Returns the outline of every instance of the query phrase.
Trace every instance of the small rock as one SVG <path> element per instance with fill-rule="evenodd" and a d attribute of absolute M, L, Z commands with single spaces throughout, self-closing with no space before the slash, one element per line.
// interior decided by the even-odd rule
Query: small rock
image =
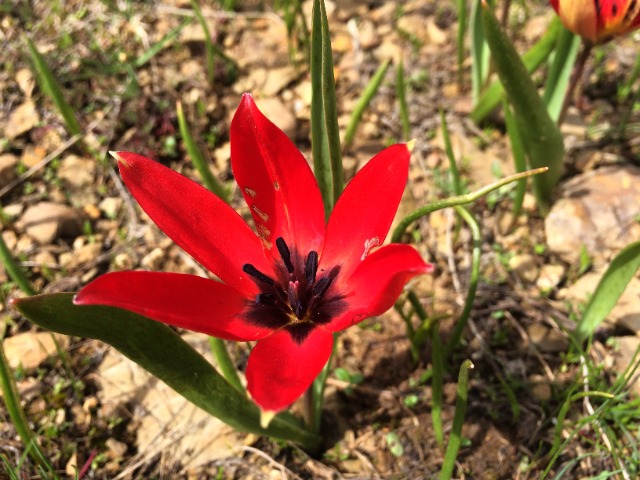
<path fill-rule="evenodd" d="M 101 213 L 99 207 L 95 205 L 92 203 L 86 203 L 82 208 L 83 212 L 86 214 L 89 219 L 93 220 L 97 220 L 100 216 Z"/>
<path fill-rule="evenodd" d="M 89 158 L 84 158 L 71 154 L 62 159 L 58 169 L 57 174 L 67 188 L 74 189 L 79 189 L 93 183 L 96 165 L 95 161 Z"/>
<path fill-rule="evenodd" d="M 41 162 L 46 156 L 46 149 L 40 146 L 27 145 L 22 154 L 21 159 L 21 163 L 25 166 L 30 168 L 35 166 Z"/>
<path fill-rule="evenodd" d="M 536 256 L 529 254 L 521 254 L 513 257 L 509 260 L 509 267 L 518 277 L 522 281 L 526 283 L 534 283 L 537 277 L 538 277 L 539 269 L 536 263 Z"/>
<path fill-rule="evenodd" d="M 159 247 L 155 248 L 141 260 L 141 266 L 146 269 L 155 270 L 159 268 L 162 264 L 165 259 L 165 253 L 163 249 Z"/>
<path fill-rule="evenodd" d="M 107 197 L 100 202 L 99 207 L 100 210 L 107 218 L 114 219 L 116 218 L 123 201 L 121 197 Z"/>
<path fill-rule="evenodd" d="M 535 285 L 543 292 L 548 292 L 553 289 L 556 288 L 563 278 L 566 269 L 561 265 L 546 264 L 541 267 L 539 276 Z"/>
<path fill-rule="evenodd" d="M 13 220 L 20 216 L 24 209 L 24 204 L 22 203 L 14 203 L 3 207 L 3 211 L 5 215 L 6 215 L 11 219 Z"/>
<path fill-rule="evenodd" d="M 56 341 L 62 350 L 66 350 L 69 344 L 69 337 L 63 335 L 46 332 L 26 332 L 4 339 L 3 344 L 10 367 L 14 369 L 21 368 L 28 370 L 37 367 L 48 358 L 57 354 Z"/>
<path fill-rule="evenodd" d="M 605 264 L 613 252 L 640 238 L 640 224 L 637 219 L 640 202 L 640 167 L 629 165 L 604 167 L 594 171 L 576 176 L 566 184 L 562 191 L 562 196 L 553 206 L 545 221 L 547 243 L 550 251 L 559 255 L 568 262 L 574 264 L 579 261 L 581 249 L 584 246 L 593 259 L 596 266 Z"/>
<path fill-rule="evenodd" d="M 72 254 L 68 255 L 64 254 L 60 255 L 60 262 L 62 267 L 72 271 L 82 265 L 93 265 L 102 250 L 102 245 L 97 242 L 95 243 L 89 243 L 76 248 Z"/>
<path fill-rule="evenodd" d="M 9 154 L 0 155 L 0 188 L 4 187 L 14 180 L 17 176 L 16 168 L 18 164 L 18 159 L 15 155 Z"/>
<path fill-rule="evenodd" d="M 71 457 L 67 463 L 65 469 L 65 471 L 70 478 L 75 478 L 79 468 L 78 463 L 77 456 L 77 452 L 74 451 Z"/>
<path fill-rule="evenodd" d="M 545 325 L 535 323 L 528 326 L 527 331 L 531 341 L 537 348 L 544 352 L 557 352 L 566 351 L 569 343 L 567 338 L 559 331 L 551 328 Z"/>
<path fill-rule="evenodd" d="M 552 389 L 547 378 L 542 375 L 535 374 L 528 377 L 531 384 L 531 392 L 536 399 L 540 401 L 547 401 L 551 398 L 552 394 Z"/>
<path fill-rule="evenodd" d="M 622 374 L 629 366 L 634 357 L 636 351 L 640 345 L 640 338 L 637 336 L 627 336 L 623 337 L 615 337 L 618 346 L 618 350 L 614 362 L 614 367 L 616 371 Z M 633 383 L 628 386 L 638 395 L 640 395 L 640 383 L 638 380 L 638 376 L 636 373 Z"/>
<path fill-rule="evenodd" d="M 266 114 L 280 129 L 284 131 L 289 138 L 295 137 L 296 129 L 296 121 L 295 117 L 291 111 L 281 100 L 276 97 L 272 98 L 257 99 L 256 103 L 260 110 Z"/>
<path fill-rule="evenodd" d="M 6 126 L 4 135 L 8 140 L 12 140 L 24 133 L 28 132 L 39 123 L 40 119 L 35 105 L 33 101 L 27 100 L 26 102 L 20 105 L 11 112 L 9 120 Z"/>
<path fill-rule="evenodd" d="M 21 218 L 19 223 L 29 236 L 41 244 L 47 244 L 52 242 L 59 237 L 74 237 L 81 232 L 81 221 L 75 209 L 63 204 L 48 202 L 41 202 L 28 208 Z"/>
<path fill-rule="evenodd" d="M 126 444 L 117 440 L 113 438 L 110 438 L 105 441 L 105 446 L 109 449 L 106 453 L 107 457 L 113 460 L 117 460 L 122 458 L 126 452 L 128 448 Z"/>
<path fill-rule="evenodd" d="M 25 97 L 30 98 L 33 90 L 35 86 L 35 81 L 32 73 L 29 68 L 22 68 L 17 71 L 15 76 L 16 82 L 23 93 L 24 93 Z"/>

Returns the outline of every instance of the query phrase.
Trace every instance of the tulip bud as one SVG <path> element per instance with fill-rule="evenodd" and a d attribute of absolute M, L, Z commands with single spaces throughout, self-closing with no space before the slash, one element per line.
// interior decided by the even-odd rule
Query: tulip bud
<path fill-rule="evenodd" d="M 549 0 L 552 6 L 558 14 L 566 28 L 586 40 L 594 44 L 606 42 L 616 36 L 624 34 L 640 27 L 640 0 Z"/>

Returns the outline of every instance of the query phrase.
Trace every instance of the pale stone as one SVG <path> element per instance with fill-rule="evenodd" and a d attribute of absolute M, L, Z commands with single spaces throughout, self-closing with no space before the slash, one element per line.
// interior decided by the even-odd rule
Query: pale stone
<path fill-rule="evenodd" d="M 94 160 L 90 158 L 84 158 L 71 154 L 61 160 L 57 173 L 58 176 L 68 188 L 77 189 L 91 185 L 94 180 L 96 165 Z"/>
<path fill-rule="evenodd" d="M 565 271 L 565 267 L 561 265 L 546 264 L 541 267 L 539 275 L 537 280 L 536 285 L 542 292 L 547 292 L 557 287 L 564 275 Z"/>
<path fill-rule="evenodd" d="M 18 164 L 18 159 L 15 155 L 9 154 L 2 154 L 0 157 L 0 188 L 4 187 L 14 180 L 17 176 L 16 168 Z"/>
<path fill-rule="evenodd" d="M 29 144 L 31 145 L 27 145 L 22 154 L 21 159 L 21 163 L 25 166 L 29 168 L 33 167 L 39 164 L 46 156 L 46 149 L 40 146 L 36 146 Z"/>
<path fill-rule="evenodd" d="M 290 138 L 294 138 L 296 131 L 296 119 L 292 112 L 281 100 L 276 97 L 272 98 L 267 98 L 257 99 L 256 102 L 258 108 Z"/>
<path fill-rule="evenodd" d="M 584 246 L 596 265 L 600 266 L 607 263 L 612 254 L 640 238 L 640 224 L 637 220 L 640 202 L 640 168 L 630 165 L 603 167 L 595 171 L 580 175 L 568 182 L 562 190 L 561 198 L 555 203 L 545 221 L 547 243 L 550 251 L 559 255 L 568 263 L 578 263 L 581 249 Z"/>
<path fill-rule="evenodd" d="M 522 281 L 528 283 L 533 283 L 537 279 L 539 271 L 536 261 L 536 256 L 529 254 L 514 255 L 509 261 L 509 267 L 518 277 Z"/>
<path fill-rule="evenodd" d="M 4 135 L 8 140 L 12 140 L 21 135 L 27 132 L 37 125 L 39 121 L 39 116 L 33 101 L 29 100 L 20 105 L 11 112 L 10 117 L 5 129 Z"/>
<path fill-rule="evenodd" d="M 73 237 L 81 232 L 81 220 L 77 214 L 76 210 L 66 205 L 49 202 L 41 202 L 28 208 L 22 216 L 19 222 L 29 236 L 41 244 L 47 244 L 52 242 L 58 237 Z"/>
<path fill-rule="evenodd" d="M 557 352 L 566 351 L 569 344 L 568 339 L 560 331 L 538 323 L 535 323 L 528 326 L 527 332 L 532 343 L 543 352 Z"/>
<path fill-rule="evenodd" d="M 61 350 L 66 350 L 69 344 L 69 337 L 59 334 L 54 334 L 47 332 L 25 332 L 6 338 L 3 342 L 5 352 L 9 365 L 12 369 L 21 368 L 29 370 L 37 367 L 48 358 L 57 354 L 56 341 Z"/>

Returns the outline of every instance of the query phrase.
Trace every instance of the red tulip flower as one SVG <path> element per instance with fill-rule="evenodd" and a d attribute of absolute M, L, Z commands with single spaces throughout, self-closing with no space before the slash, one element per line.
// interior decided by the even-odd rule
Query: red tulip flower
<path fill-rule="evenodd" d="M 133 153 L 115 152 L 124 182 L 149 217 L 184 250 L 216 276 L 220 281 L 185 274 L 142 271 L 106 273 L 82 289 L 75 298 L 76 305 L 107 305 L 129 310 L 160 322 L 229 340 L 257 342 L 250 354 L 246 371 L 248 393 L 267 418 L 290 405 L 305 392 L 329 359 L 332 351 L 333 334 L 390 308 L 409 279 L 433 270 L 412 246 L 401 244 L 381 245 L 387 235 L 407 181 L 410 151 L 406 144 L 392 145 L 370 160 L 348 184 L 327 221 L 319 188 L 307 161 L 285 134 L 259 111 L 250 95 L 245 94 L 231 124 L 231 162 L 234 176 L 247 203 L 256 228 L 256 234 L 235 210 L 202 186 L 152 160 Z"/>
<path fill-rule="evenodd" d="M 636 0 L 550 0 L 551 4 L 560 17 L 563 23 L 567 29 L 594 44 L 607 41 L 614 37 L 631 31 L 640 27 L 640 1 Z"/>

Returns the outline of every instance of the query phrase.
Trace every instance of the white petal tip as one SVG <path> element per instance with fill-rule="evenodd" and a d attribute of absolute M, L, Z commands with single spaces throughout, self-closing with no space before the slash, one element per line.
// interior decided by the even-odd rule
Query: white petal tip
<path fill-rule="evenodd" d="M 417 140 L 416 139 L 412 139 L 406 143 L 406 146 L 410 153 L 411 152 L 414 148 Z"/>
<path fill-rule="evenodd" d="M 276 415 L 276 412 L 272 411 L 262 411 L 261 409 L 260 418 L 260 424 L 262 428 L 266 429 Z"/>

